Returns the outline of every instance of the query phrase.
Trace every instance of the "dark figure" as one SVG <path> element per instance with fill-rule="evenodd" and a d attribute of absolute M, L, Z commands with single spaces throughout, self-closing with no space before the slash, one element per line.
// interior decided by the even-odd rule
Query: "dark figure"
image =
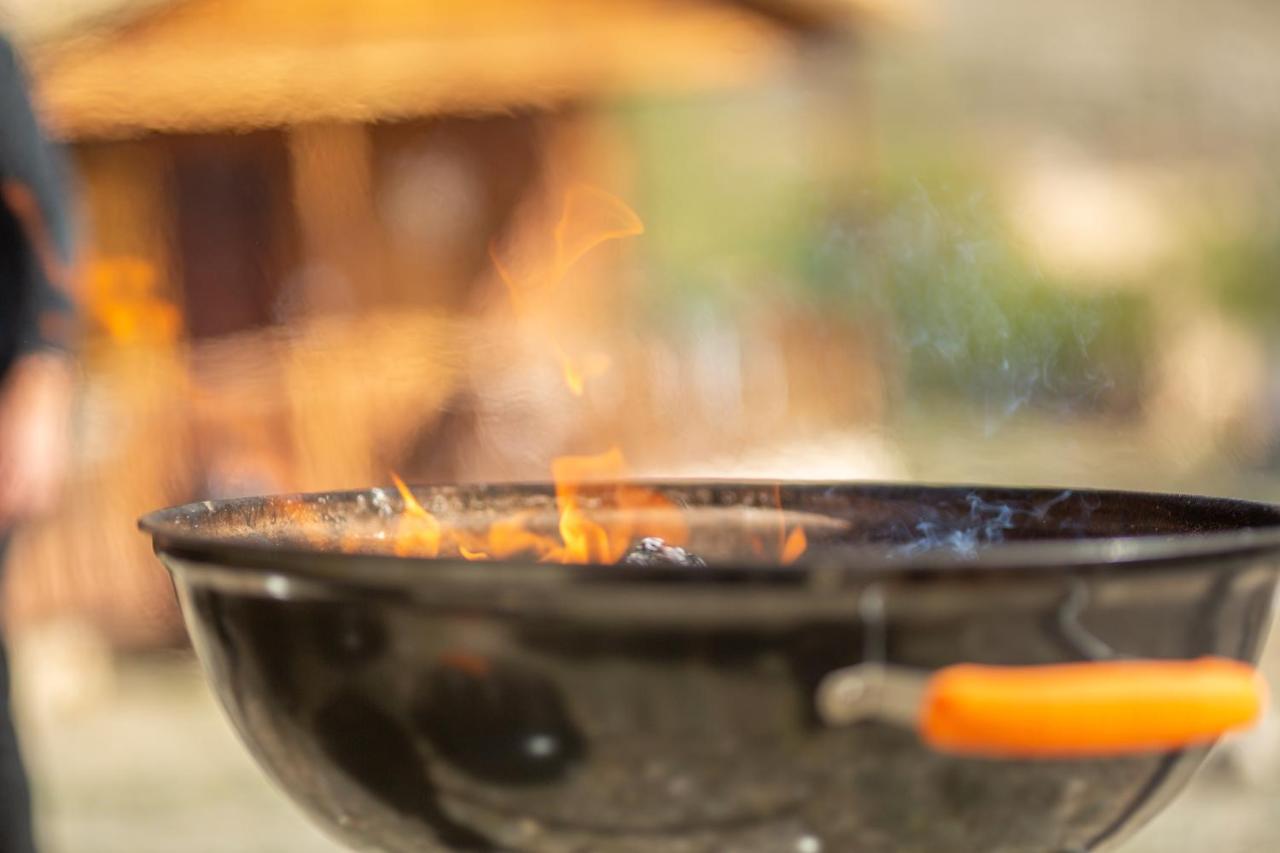
<path fill-rule="evenodd" d="M 4 558 L 4 545 L 14 524 L 49 508 L 58 494 L 67 458 L 67 425 L 73 373 L 68 351 L 74 327 L 72 244 L 60 163 L 41 133 L 28 96 L 25 76 L 13 47 L 0 36 L 0 566 Z M 34 849 L 29 789 L 12 720 L 7 656 L 0 642 L 0 853 L 31 853 Z"/>

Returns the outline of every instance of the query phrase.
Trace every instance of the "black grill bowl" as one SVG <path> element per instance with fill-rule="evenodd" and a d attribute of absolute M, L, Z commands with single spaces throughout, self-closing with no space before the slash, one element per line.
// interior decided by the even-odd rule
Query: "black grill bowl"
<path fill-rule="evenodd" d="M 1182 786 L 1206 749 L 1089 760 L 992 760 L 938 755 L 910 730 L 882 721 L 826 726 L 815 710 L 815 691 L 827 673 L 866 660 L 927 671 L 958 663 L 1037 665 L 1116 656 L 1179 659 L 1215 655 L 1253 662 L 1268 624 L 1280 548 L 1280 513 L 1273 507 L 1233 500 L 1114 492 L 847 484 L 650 483 L 687 510 L 692 549 L 708 559 L 708 567 L 565 566 L 342 553 L 302 534 L 319 528 L 333 533 L 394 511 L 397 501 L 379 490 L 199 503 L 153 513 L 141 521 L 173 578 L 192 639 L 213 688 L 245 743 L 272 778 L 324 828 L 361 851 L 490 850 L 602 853 L 1077 851 L 1108 848 L 1156 813 Z M 520 508 L 553 515 L 551 487 L 523 486 L 422 487 L 418 498 L 449 523 L 475 523 Z M 749 555 L 740 543 L 778 527 L 779 500 L 789 522 L 810 530 L 810 549 L 796 565 L 768 565 Z"/>

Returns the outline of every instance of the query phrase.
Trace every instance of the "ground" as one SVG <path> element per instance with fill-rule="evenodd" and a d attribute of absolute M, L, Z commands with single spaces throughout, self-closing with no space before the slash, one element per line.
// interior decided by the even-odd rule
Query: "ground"
<path fill-rule="evenodd" d="M 344 849 L 324 838 L 258 770 L 221 713 L 194 660 L 186 654 L 126 662 L 118 667 L 108 694 L 79 707 L 28 720 L 24 730 L 29 763 L 36 781 L 39 815 L 47 851 L 54 853 L 331 853 Z"/>

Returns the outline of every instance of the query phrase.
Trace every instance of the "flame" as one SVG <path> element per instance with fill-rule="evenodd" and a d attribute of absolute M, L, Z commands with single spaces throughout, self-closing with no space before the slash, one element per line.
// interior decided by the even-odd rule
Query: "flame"
<path fill-rule="evenodd" d="M 622 200 L 600 189 L 584 185 L 576 185 L 567 192 L 561 216 L 554 229 L 555 255 L 552 274 L 552 282 L 558 286 L 573 265 L 595 248 L 608 241 L 644 234 L 645 227 L 639 216 Z M 594 353 L 579 361 L 568 355 L 559 344 L 554 344 L 567 386 L 575 396 L 584 396 L 586 380 L 604 375 L 612 364 L 606 354 Z"/>
<path fill-rule="evenodd" d="M 519 316 L 527 313 L 527 302 L 525 298 L 525 288 L 516 278 L 514 274 L 502 260 L 495 243 L 490 242 L 488 246 L 488 253 L 492 264 L 499 277 L 506 287 L 514 310 Z"/>
<path fill-rule="evenodd" d="M 596 352 L 590 353 L 579 360 L 572 357 L 557 344 L 553 344 L 566 383 L 573 396 L 584 397 L 586 381 L 604 375 L 611 366 L 611 359 L 607 354 Z"/>
<path fill-rule="evenodd" d="M 585 185 L 575 185 L 567 191 L 560 216 L 554 228 L 550 259 L 540 271 L 536 267 L 525 276 L 518 276 L 501 257 L 496 244 L 491 242 L 488 248 L 490 258 L 497 273 L 509 290 L 518 313 L 523 313 L 529 306 L 528 296 L 535 292 L 558 287 L 575 264 L 597 247 L 609 241 L 643 234 L 645 229 L 640 217 L 622 200 L 600 189 Z"/>
<path fill-rule="evenodd" d="M 688 527 L 675 503 L 651 488 L 621 482 L 628 474 L 623 454 L 615 447 L 600 455 L 558 457 L 551 466 L 555 484 L 559 539 L 531 530 L 532 512 L 520 512 L 499 520 L 480 533 L 447 527 L 423 507 L 398 475 L 391 475 L 404 503 L 393 542 L 394 552 L 400 556 L 438 557 L 456 555 L 468 560 L 487 560 L 529 555 L 543 561 L 580 564 L 591 563 L 611 564 L 618 562 L 640 536 L 659 536 L 672 545 L 686 544 Z"/>
<path fill-rule="evenodd" d="M 781 562 L 785 565 L 789 565 L 795 562 L 807 549 L 807 536 L 803 528 L 797 527 L 790 531 L 784 542 L 781 555 Z"/>
<path fill-rule="evenodd" d="M 530 555 L 540 560 L 576 564 L 616 564 L 640 537 L 655 536 L 674 546 L 685 546 L 689 532 L 681 511 L 669 498 L 651 488 L 627 483 L 628 466 L 620 449 L 613 447 L 599 455 L 571 455 L 554 458 L 551 467 L 558 517 L 557 536 L 534 530 L 532 512 L 519 512 L 496 521 L 480 532 L 446 526 L 423 507 L 399 476 L 391 474 L 404 506 L 394 538 L 394 552 L 402 556 L 458 556 L 467 560 L 488 560 Z M 543 289 L 559 287 L 570 269 L 592 250 L 608 241 L 644 233 L 644 224 L 623 201 L 601 190 L 581 185 L 570 188 L 553 234 L 553 255 L 544 272 L 521 280 L 500 257 L 494 245 L 488 247 L 495 270 L 508 289 L 515 313 L 527 316 Z M 584 396 L 587 381 L 604 374 L 611 367 L 608 355 L 600 353 L 571 354 L 554 338 L 549 346 L 561 365 L 566 385 L 574 396 Z M 798 527 L 787 531 L 779 487 L 774 487 L 779 526 L 776 552 L 785 565 L 796 561 L 807 549 L 806 531 Z M 754 553 L 764 559 L 768 550 L 763 537 L 752 536 L 749 541 Z"/>
<path fill-rule="evenodd" d="M 607 529 L 587 516 L 581 504 L 581 486 L 591 479 L 622 478 L 627 470 L 621 453 L 616 447 L 599 456 L 566 456 L 555 459 L 552 464 L 552 472 L 560 518 L 559 530 L 565 546 L 564 561 L 575 563 L 601 562 L 608 563 L 616 562 L 629 546 L 629 542 L 619 546 L 616 535 L 612 541 Z"/>
<path fill-rule="evenodd" d="M 549 537 L 532 531 L 529 527 L 532 517 L 531 512 L 522 512 L 496 522 L 488 528 L 485 549 L 492 557 L 500 559 L 515 556 L 524 553 L 530 553 L 541 559 L 548 559 L 559 550 L 559 544 Z"/>
<path fill-rule="evenodd" d="M 442 526 L 436 518 L 422 506 L 401 478 L 393 472 L 392 478 L 402 498 L 404 505 L 395 539 L 395 553 L 400 556 L 415 556 L 436 557 L 440 554 L 442 537 Z"/>
<path fill-rule="evenodd" d="M 557 458 L 552 465 L 558 508 L 561 512 L 559 529 L 565 546 L 561 561 L 571 563 L 615 563 L 622 558 L 635 540 L 643 536 L 658 536 L 671 545 L 685 545 L 688 539 L 688 528 L 682 514 L 673 501 L 653 489 L 624 483 L 628 470 L 621 451 L 615 447 L 602 454 L 594 456 L 569 456 Z M 584 507 L 584 485 L 594 480 L 610 480 L 614 483 L 606 492 L 595 496 L 608 512 L 609 523 L 590 518 Z"/>
<path fill-rule="evenodd" d="M 796 527 L 788 531 L 782 501 L 780 484 L 774 484 L 773 489 L 774 506 L 778 514 L 779 558 L 783 565 L 790 565 L 800 558 L 808 548 L 807 535 L 802 527 Z"/>
<path fill-rule="evenodd" d="M 499 519 L 480 532 L 445 526 L 419 502 L 398 474 L 391 474 L 404 505 L 393 540 L 393 550 L 396 555 L 421 557 L 458 556 L 471 562 L 529 556 L 545 562 L 573 564 L 616 564 L 639 538 L 656 535 L 670 545 L 685 546 L 690 535 L 682 510 L 668 497 L 651 488 L 626 482 L 629 472 L 623 453 L 614 447 L 598 455 L 564 456 L 556 458 L 551 465 L 558 515 L 558 537 L 533 530 L 534 512 L 524 511 Z M 775 486 L 775 505 L 778 511 L 777 546 L 773 552 L 784 566 L 795 563 L 809 547 L 806 531 L 800 526 L 788 528 L 782 511 L 779 488 Z M 770 549 L 763 536 L 752 534 L 746 540 L 756 558 L 768 558 Z M 343 550 L 359 550 L 357 543 L 344 538 L 341 542 Z"/>
<path fill-rule="evenodd" d="M 611 240 L 641 235 L 645 229 L 640 217 L 622 200 L 600 189 L 584 185 L 576 185 L 567 192 L 561 217 L 554 229 L 555 253 L 553 280 L 559 282 L 574 264 L 596 247 Z"/>
<path fill-rule="evenodd" d="M 539 295 L 559 289 L 573 266 L 594 249 L 609 241 L 644 234 L 644 225 L 638 215 L 621 199 L 595 187 L 579 184 L 567 191 L 560 216 L 554 228 L 551 256 L 544 269 L 521 277 L 502 259 L 496 245 L 490 242 L 489 255 L 495 270 L 507 289 L 513 309 L 519 317 L 532 316 Z M 580 356 L 569 353 L 558 340 L 553 340 L 551 347 L 559 363 L 567 387 L 574 396 L 584 396 L 586 383 L 607 373 L 611 366 L 611 359 L 605 354 L 596 352 Z"/>

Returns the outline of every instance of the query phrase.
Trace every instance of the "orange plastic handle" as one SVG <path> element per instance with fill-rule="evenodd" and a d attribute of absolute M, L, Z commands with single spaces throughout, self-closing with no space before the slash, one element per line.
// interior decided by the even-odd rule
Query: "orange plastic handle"
<path fill-rule="evenodd" d="M 939 670 L 929 680 L 919 722 L 922 739 L 939 751 L 991 757 L 1032 758 L 1075 758 L 1114 756 L 1171 750 L 1211 742 L 1227 732 L 1247 727 L 1260 717 L 1267 702 L 1267 685 L 1250 665 L 1219 657 L 1185 661 L 1115 661 L 1023 667 L 959 665 Z"/>

